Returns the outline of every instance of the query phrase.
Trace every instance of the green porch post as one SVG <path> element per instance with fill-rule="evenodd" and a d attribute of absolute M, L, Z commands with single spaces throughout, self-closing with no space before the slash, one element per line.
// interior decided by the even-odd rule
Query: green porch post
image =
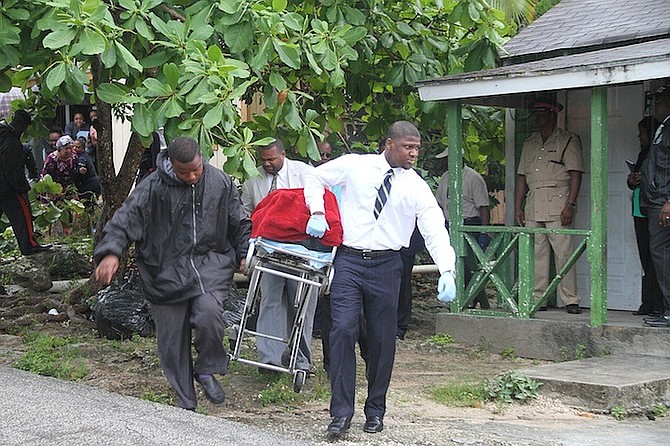
<path fill-rule="evenodd" d="M 591 235 L 588 242 L 588 256 L 591 266 L 591 326 L 596 327 L 607 322 L 607 212 L 608 190 L 608 120 L 607 87 L 597 87 L 592 89 L 591 98 L 591 150 L 590 157 L 591 189 Z"/>
<path fill-rule="evenodd" d="M 449 179 L 448 183 L 449 195 L 449 225 L 452 245 L 456 253 L 456 282 L 457 298 L 451 308 L 453 312 L 460 312 L 465 298 L 464 274 L 465 242 L 462 232 L 463 220 L 462 199 L 461 195 L 462 187 L 462 150 L 463 146 L 462 135 L 461 106 L 460 101 L 448 101 L 447 106 L 447 131 L 449 152 L 448 165 Z"/>

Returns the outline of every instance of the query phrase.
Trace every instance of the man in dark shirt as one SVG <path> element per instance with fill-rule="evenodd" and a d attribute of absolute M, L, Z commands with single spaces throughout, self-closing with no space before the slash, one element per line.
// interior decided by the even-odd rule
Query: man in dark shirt
<path fill-rule="evenodd" d="M 21 142 L 20 138 L 31 122 L 31 116 L 24 110 L 17 110 L 10 124 L 4 122 L 0 123 L 0 213 L 6 213 L 13 229 L 21 254 L 28 255 L 45 250 L 47 247 L 39 245 L 36 241 L 34 236 L 30 203 L 26 193 L 31 189 L 24 173 L 26 158 L 26 151 Z"/>
<path fill-rule="evenodd" d="M 659 316 L 645 319 L 645 323 L 650 326 L 670 328 L 670 88 L 665 87 L 656 92 L 654 104 L 654 116 L 661 124 L 654 135 L 647 159 L 642 166 L 642 173 L 640 182 L 641 190 L 641 206 L 647 208 L 651 253 L 659 284 L 664 300 L 664 312 Z"/>

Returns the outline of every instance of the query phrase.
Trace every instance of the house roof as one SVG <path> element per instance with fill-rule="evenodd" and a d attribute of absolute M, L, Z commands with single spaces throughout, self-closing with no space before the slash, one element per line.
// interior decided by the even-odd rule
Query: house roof
<path fill-rule="evenodd" d="M 563 0 L 523 30 L 506 44 L 501 55 L 504 65 L 593 50 L 647 41 L 670 35 L 670 1 L 666 0 Z"/>
<path fill-rule="evenodd" d="M 505 44 L 506 58 L 502 67 L 421 81 L 417 85 L 421 100 L 462 100 L 466 103 L 520 108 L 527 105 L 533 93 L 632 83 L 668 78 L 670 74 L 670 0 L 563 0 Z"/>
<path fill-rule="evenodd" d="M 633 45 L 547 59 L 423 81 L 417 83 L 421 100 L 442 100 L 467 99 L 467 103 L 513 107 L 518 108 L 524 106 L 522 98 L 513 96 L 528 93 L 632 83 L 665 78 L 670 75 L 670 37 L 668 38 Z"/>

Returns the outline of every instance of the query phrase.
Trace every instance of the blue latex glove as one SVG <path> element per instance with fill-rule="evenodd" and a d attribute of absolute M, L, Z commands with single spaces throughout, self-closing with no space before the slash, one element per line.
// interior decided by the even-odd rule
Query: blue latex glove
<path fill-rule="evenodd" d="M 305 232 L 310 236 L 318 238 L 322 238 L 329 227 L 324 214 L 315 214 L 310 216 Z"/>
<path fill-rule="evenodd" d="M 456 289 L 454 275 L 452 271 L 447 271 L 443 273 L 438 281 L 437 292 L 438 290 L 438 298 L 441 302 L 448 303 L 454 299 L 456 295 Z"/>

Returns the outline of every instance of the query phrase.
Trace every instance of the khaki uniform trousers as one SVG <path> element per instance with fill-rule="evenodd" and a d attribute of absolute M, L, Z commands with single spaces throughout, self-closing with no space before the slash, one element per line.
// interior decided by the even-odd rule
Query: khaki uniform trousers
<path fill-rule="evenodd" d="M 535 286 L 534 295 L 536 299 L 545 291 L 549 283 L 550 247 L 553 248 L 555 265 L 557 273 L 561 269 L 573 252 L 572 236 L 551 234 L 535 234 Z M 558 285 L 558 294 L 563 304 L 567 306 L 573 304 L 579 305 L 581 300 L 576 291 L 576 271 L 573 265 Z M 527 220 L 526 227 L 530 228 L 565 229 L 569 227 L 561 226 L 560 220 L 556 221 L 539 222 Z"/>

